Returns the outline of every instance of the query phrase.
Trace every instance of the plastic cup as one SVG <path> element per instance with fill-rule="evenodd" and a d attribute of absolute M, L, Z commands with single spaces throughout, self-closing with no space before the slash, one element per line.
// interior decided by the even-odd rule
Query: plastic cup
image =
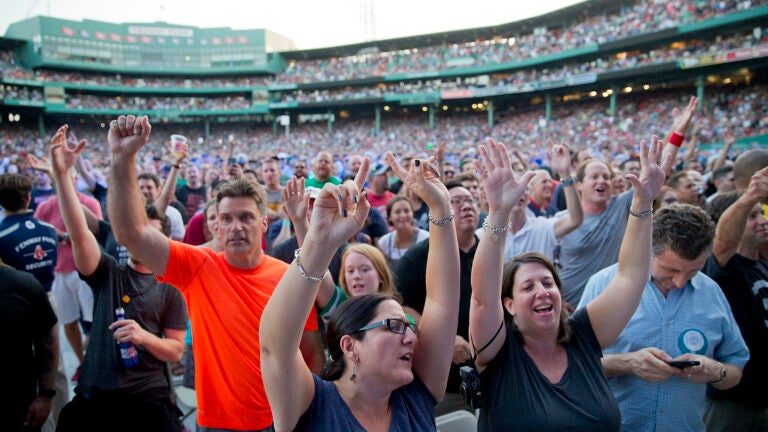
<path fill-rule="evenodd" d="M 177 159 L 183 156 L 184 152 L 183 145 L 189 141 L 185 136 L 179 134 L 171 135 L 171 151 L 174 158 Z"/>

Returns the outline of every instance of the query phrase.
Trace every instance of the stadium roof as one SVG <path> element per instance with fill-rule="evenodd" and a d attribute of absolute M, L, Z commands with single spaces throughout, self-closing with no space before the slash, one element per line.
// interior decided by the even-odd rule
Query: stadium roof
<path fill-rule="evenodd" d="M 5 51 L 14 49 L 14 48 L 27 43 L 27 41 L 19 39 L 0 37 L 0 49 Z"/>
<path fill-rule="evenodd" d="M 528 33 L 537 27 L 545 26 L 549 28 L 556 28 L 571 24 L 580 17 L 609 13 L 620 10 L 623 6 L 634 4 L 636 0 L 589 0 L 535 17 L 495 26 L 482 27 L 381 40 L 332 47 L 303 50 L 280 52 L 285 58 L 297 60 L 310 60 L 349 56 L 354 55 L 365 49 L 377 49 L 381 52 L 395 51 L 444 44 L 462 43 L 473 40 L 488 40 L 501 35 L 512 35 L 516 33 Z"/>

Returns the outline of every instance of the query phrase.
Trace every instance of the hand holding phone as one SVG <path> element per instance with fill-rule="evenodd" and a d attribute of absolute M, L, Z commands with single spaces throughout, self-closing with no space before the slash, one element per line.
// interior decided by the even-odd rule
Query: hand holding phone
<path fill-rule="evenodd" d="M 667 363 L 668 365 L 682 369 L 686 367 L 696 366 L 700 365 L 700 361 L 668 361 Z"/>

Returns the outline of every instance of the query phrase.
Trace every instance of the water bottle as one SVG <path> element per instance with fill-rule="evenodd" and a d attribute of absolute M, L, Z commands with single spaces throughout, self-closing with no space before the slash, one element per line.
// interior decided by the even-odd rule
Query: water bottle
<path fill-rule="evenodd" d="M 122 360 L 123 365 L 127 368 L 135 367 L 138 363 L 138 354 L 135 345 L 131 342 L 119 342 L 120 353 Z M 116 320 L 125 320 L 125 311 L 121 306 L 115 309 Z"/>

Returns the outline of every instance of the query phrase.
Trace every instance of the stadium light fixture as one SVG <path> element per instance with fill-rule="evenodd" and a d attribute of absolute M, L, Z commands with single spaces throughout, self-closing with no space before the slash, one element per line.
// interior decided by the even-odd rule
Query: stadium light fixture
<path fill-rule="evenodd" d="M 384 106 L 384 111 L 388 111 L 386 112 L 390 111 L 390 107 L 388 106 Z"/>
<path fill-rule="evenodd" d="M 731 78 L 726 78 L 724 79 L 723 79 L 722 83 L 725 84 L 730 84 L 732 82 Z"/>
<path fill-rule="evenodd" d="M 427 106 L 423 106 L 422 109 L 423 112 L 427 112 L 428 111 L 428 107 Z"/>
<path fill-rule="evenodd" d="M 595 91 L 590 91 L 589 94 L 590 97 L 595 97 L 597 96 L 597 92 Z"/>
<path fill-rule="evenodd" d="M 625 93 L 631 93 L 633 89 L 631 86 L 628 86 L 623 89 L 624 94 Z"/>
<path fill-rule="evenodd" d="M 646 84 L 643 87 L 644 90 L 648 90 L 650 89 L 650 85 Z"/>

